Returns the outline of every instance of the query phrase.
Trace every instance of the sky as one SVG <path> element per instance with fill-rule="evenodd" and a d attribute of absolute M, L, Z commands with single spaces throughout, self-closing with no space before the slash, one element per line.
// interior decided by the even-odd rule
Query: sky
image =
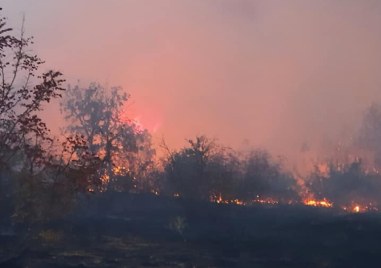
<path fill-rule="evenodd" d="M 373 102 L 381 101 L 381 1 L 373 0 L 356 1 L 350 0 L 315 1 L 305 0 L 265 0 L 261 1 L 237 0 L 70 0 L 61 1 L 40 0 L 3 0 L 1 4 L 5 16 L 16 30 L 20 25 L 24 13 L 26 31 L 35 37 L 35 50 L 46 62 L 44 68 L 61 70 L 70 84 L 79 83 L 84 86 L 93 81 L 109 86 L 122 86 L 131 96 L 128 107 L 131 118 L 137 119 L 153 133 L 157 145 L 163 137 L 169 145 L 176 149 L 185 144 L 185 139 L 204 134 L 217 139 L 225 145 L 240 149 L 255 147 L 265 148 L 277 154 L 282 154 L 292 158 L 309 148 L 316 151 L 345 139 L 352 139 L 364 110 Z M 52 108 L 48 108 L 48 120 L 55 128 L 60 114 Z"/>

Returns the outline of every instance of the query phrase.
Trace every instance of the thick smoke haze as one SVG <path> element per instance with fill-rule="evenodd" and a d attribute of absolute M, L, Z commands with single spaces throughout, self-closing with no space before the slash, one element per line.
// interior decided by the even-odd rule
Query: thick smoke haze
<path fill-rule="evenodd" d="M 21 23 L 23 13 L 26 19 L 25 26 L 27 33 L 35 36 L 37 53 L 46 61 L 45 68 L 56 68 L 63 72 L 69 83 L 74 84 L 79 80 L 84 87 L 93 80 L 110 86 L 116 85 L 121 86 L 132 96 L 129 108 L 131 117 L 139 119 L 154 135 L 158 143 L 163 136 L 168 144 L 176 148 L 184 144 L 184 139 L 201 133 L 218 138 L 222 143 L 241 149 L 248 146 L 259 146 L 295 159 L 306 151 L 316 152 L 322 148 L 353 137 L 364 110 L 372 103 L 381 100 L 381 1 L 267 1 L 195 0 L 173 1 L 168 0 L 104 1 L 67 0 L 63 1 L 37 0 L 4 0 L 2 5 L 11 25 L 17 28 Z M 53 116 L 51 111 L 48 121 L 56 124 L 58 115 Z"/>

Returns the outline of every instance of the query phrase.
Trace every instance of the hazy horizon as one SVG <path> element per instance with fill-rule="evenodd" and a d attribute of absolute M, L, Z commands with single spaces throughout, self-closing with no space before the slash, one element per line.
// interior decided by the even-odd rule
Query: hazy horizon
<path fill-rule="evenodd" d="M 231 1 L 227 0 L 215 1 L 188 0 L 180 1 L 161 0 L 157 1 L 94 1 L 90 1 L 5 0 L 2 5 L 4 13 L 15 30 L 19 29 L 24 13 L 26 33 L 35 37 L 35 50 L 47 62 L 43 67 L 61 70 L 70 85 L 79 82 L 83 87 L 93 81 L 109 86 L 122 86 L 132 97 L 129 105 L 131 118 L 137 119 L 153 134 L 157 145 L 163 137 L 174 149 L 184 145 L 184 139 L 200 134 L 216 138 L 222 143 L 240 149 L 252 146 L 266 148 L 275 153 L 295 158 L 307 147 L 315 153 L 337 142 L 351 140 L 364 110 L 372 103 L 381 100 L 381 31 L 381 2 L 375 1 Z M 51 125 L 57 123 L 58 109 L 49 108 L 48 121 Z"/>

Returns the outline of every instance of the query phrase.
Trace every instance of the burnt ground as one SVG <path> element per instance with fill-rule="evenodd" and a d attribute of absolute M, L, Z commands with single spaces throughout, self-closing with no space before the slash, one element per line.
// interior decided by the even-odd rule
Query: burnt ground
<path fill-rule="evenodd" d="M 300 206 L 261 206 L 245 207 L 193 202 L 146 195 L 109 193 L 101 196 L 83 199 L 78 209 L 63 220 L 52 222 L 28 231 L 24 226 L 3 226 L 0 238 L 0 267 L 190 267 L 358 267 L 381 267 L 381 214 L 347 214 L 329 209 L 322 209 Z"/>

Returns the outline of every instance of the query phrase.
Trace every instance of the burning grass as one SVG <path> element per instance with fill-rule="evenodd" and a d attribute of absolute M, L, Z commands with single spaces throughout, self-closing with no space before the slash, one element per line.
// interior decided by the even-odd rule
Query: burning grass
<path fill-rule="evenodd" d="M 303 201 L 303 204 L 307 206 L 322 207 L 327 208 L 331 208 L 333 207 L 333 203 L 328 200 L 324 198 L 324 199 L 321 200 L 307 199 Z"/>
<path fill-rule="evenodd" d="M 275 198 L 262 198 L 264 199 L 258 197 L 254 199 L 249 201 L 245 201 L 237 199 L 224 199 L 221 194 L 217 196 L 213 194 L 210 198 L 210 202 L 218 204 L 229 204 L 241 206 L 265 205 L 269 206 L 286 205 L 303 205 L 309 207 L 316 207 L 328 209 L 338 209 L 344 211 L 348 213 L 356 213 L 377 212 L 379 211 L 378 207 L 372 203 L 365 204 L 361 204 L 354 202 L 348 205 L 336 205 L 331 201 L 326 198 L 321 199 L 307 198 L 301 201 L 295 201 L 281 202 Z"/>

